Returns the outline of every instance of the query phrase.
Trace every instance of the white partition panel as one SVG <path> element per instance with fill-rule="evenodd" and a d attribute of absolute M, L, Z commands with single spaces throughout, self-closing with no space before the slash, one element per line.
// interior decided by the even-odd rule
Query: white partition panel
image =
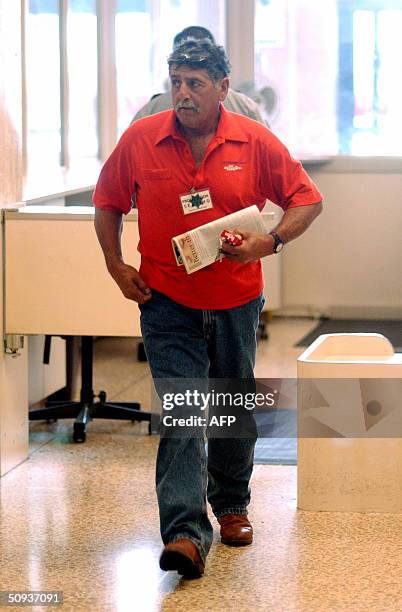
<path fill-rule="evenodd" d="M 5 333 L 33 334 L 116 336 L 140 336 L 138 305 L 124 297 L 107 271 L 102 253 L 95 234 L 93 209 L 85 207 L 67 207 L 34 206 L 16 211 L 7 211 L 5 225 Z M 131 213 L 125 218 L 122 242 L 123 251 L 126 262 L 138 268 L 139 255 L 136 249 L 138 241 L 138 227 L 135 214 Z"/>
<path fill-rule="evenodd" d="M 310 511 L 402 513 L 402 425 L 400 399 L 402 391 L 402 355 L 394 352 L 391 343 L 381 334 L 329 334 L 320 336 L 298 359 L 298 508 Z"/>

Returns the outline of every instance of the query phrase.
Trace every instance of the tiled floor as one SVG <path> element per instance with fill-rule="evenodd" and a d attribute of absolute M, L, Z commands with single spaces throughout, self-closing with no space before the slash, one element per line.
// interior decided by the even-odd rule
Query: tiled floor
<path fill-rule="evenodd" d="M 132 612 L 165 611 L 295 611 L 369 611 L 402 610 L 402 515 L 315 513 L 296 511 L 296 467 L 256 466 L 253 474 L 251 516 L 255 529 L 255 544 L 242 549 L 229 548 L 220 543 L 217 530 L 204 577 L 194 581 L 180 580 L 176 574 L 162 572 L 157 565 L 160 549 L 156 500 L 154 489 L 154 464 L 158 437 L 146 435 L 146 425 L 100 421 L 90 423 L 86 444 L 72 444 L 71 439 L 71 420 L 49 425 L 37 422 L 32 425 L 31 458 L 1 479 L 0 590 L 61 590 L 64 594 L 63 610 Z M 149 398 L 150 383 L 147 363 L 134 363 L 135 341 L 99 339 L 96 344 L 95 389 L 107 388 L 110 399 L 140 399 L 145 404 Z M 258 377 L 295 376 L 295 358 L 302 350 L 293 348 L 294 343 L 315 325 L 310 320 L 274 320 L 270 327 L 270 341 L 259 345 L 257 372 Z"/>

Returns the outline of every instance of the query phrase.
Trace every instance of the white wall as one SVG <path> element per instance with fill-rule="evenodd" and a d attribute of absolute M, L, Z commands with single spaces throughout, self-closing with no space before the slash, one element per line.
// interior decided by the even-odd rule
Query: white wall
<path fill-rule="evenodd" d="M 402 318 L 402 173 L 331 173 L 331 163 L 308 173 L 316 182 L 324 195 L 324 211 L 305 234 L 286 248 L 283 254 L 283 303 L 285 311 L 298 311 L 309 313 L 322 313 L 334 316 L 356 316 Z"/>
<path fill-rule="evenodd" d="M 20 3 L 7 0 L 0 0 L 0 209 L 21 199 L 22 183 L 22 121 L 21 117 L 22 97 L 21 58 L 21 26 Z M 28 394 L 27 353 L 25 348 L 20 357 L 15 359 L 4 354 L 3 345 L 3 279 L 2 275 L 3 265 L 3 227 L 0 226 L 0 401 L 0 475 L 2 475 L 26 458 L 28 451 Z"/>
<path fill-rule="evenodd" d="M 2 269 L 2 232 L 0 232 L 0 336 L 1 340 L 0 353 L 0 477 L 27 458 L 28 454 L 28 372 L 27 349 L 23 349 L 19 357 L 14 358 L 9 355 L 5 355 L 3 347 L 3 302 L 1 273 Z"/>

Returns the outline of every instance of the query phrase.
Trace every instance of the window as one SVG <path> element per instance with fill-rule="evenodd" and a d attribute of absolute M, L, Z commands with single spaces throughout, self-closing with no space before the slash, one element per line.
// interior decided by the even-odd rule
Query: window
<path fill-rule="evenodd" d="M 314 0 L 255 0 L 255 83 L 250 91 L 260 103 L 262 110 L 273 129 L 298 156 L 309 157 L 334 154 L 366 156 L 393 155 L 402 156 L 402 122 L 400 110 L 402 102 L 402 89 L 399 76 L 402 72 L 402 0 L 322 0 L 318 3 Z"/>
<path fill-rule="evenodd" d="M 402 0 L 252 0 L 234 5 L 228 0 L 66 0 L 25 0 L 26 149 L 29 169 L 72 165 L 85 159 L 108 154 L 137 111 L 151 96 L 168 88 L 166 59 L 170 52 L 174 35 L 186 26 L 200 24 L 210 29 L 219 43 L 225 44 L 225 10 L 238 12 L 255 9 L 255 71 L 238 88 L 258 100 L 262 112 L 274 131 L 297 156 L 305 158 L 342 154 L 360 156 L 402 156 L 402 84 L 399 76 L 402 72 Z M 248 45 L 249 31 L 246 27 L 241 44 L 236 33 L 236 44 Z M 102 85 L 102 101 L 97 99 Z"/>
<path fill-rule="evenodd" d="M 343 1 L 338 1 L 340 39 L 339 54 L 338 117 L 339 148 L 341 153 L 359 155 L 402 155 L 402 119 L 400 111 L 402 104 L 402 87 L 399 75 L 402 73 L 402 1 L 390 1 L 356 0 L 347 4 Z"/>
<path fill-rule="evenodd" d="M 29 0 L 26 23 L 26 51 L 25 55 L 27 100 L 27 152 L 28 166 L 32 172 L 37 167 L 67 166 L 84 158 L 98 156 L 97 117 L 97 29 L 96 0 Z"/>
<path fill-rule="evenodd" d="M 59 164 L 61 155 L 61 122 L 60 99 L 60 61 L 59 38 L 59 4 L 57 0 L 30 0 L 27 17 L 26 36 L 26 76 L 27 98 L 27 154 L 30 164 Z"/>
<path fill-rule="evenodd" d="M 97 79 L 98 71 L 97 48 L 97 27 L 96 0 L 71 0 L 67 20 L 67 56 L 68 78 L 68 152 L 71 159 L 76 160 L 96 157 L 98 153 L 97 118 Z"/>

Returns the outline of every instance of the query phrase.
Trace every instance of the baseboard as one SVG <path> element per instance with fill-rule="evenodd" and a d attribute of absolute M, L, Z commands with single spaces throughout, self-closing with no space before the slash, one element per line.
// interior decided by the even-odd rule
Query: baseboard
<path fill-rule="evenodd" d="M 345 319 L 366 319 L 389 320 L 398 320 L 402 319 L 402 304 L 400 307 L 380 306 L 343 306 L 339 305 L 329 307 L 329 314 L 330 318 Z"/>
<path fill-rule="evenodd" d="M 306 317 L 316 319 L 324 318 L 343 319 L 357 320 L 361 319 L 394 320 L 402 320 L 402 306 L 355 306 L 333 305 L 329 306 L 319 305 L 293 305 L 291 306 L 285 306 L 274 312 L 274 316 L 287 317 Z"/>
<path fill-rule="evenodd" d="M 302 318 L 317 319 L 326 318 L 329 316 L 328 309 L 321 308 L 309 306 L 298 306 L 286 307 L 286 306 L 276 310 L 272 312 L 275 317 Z"/>

